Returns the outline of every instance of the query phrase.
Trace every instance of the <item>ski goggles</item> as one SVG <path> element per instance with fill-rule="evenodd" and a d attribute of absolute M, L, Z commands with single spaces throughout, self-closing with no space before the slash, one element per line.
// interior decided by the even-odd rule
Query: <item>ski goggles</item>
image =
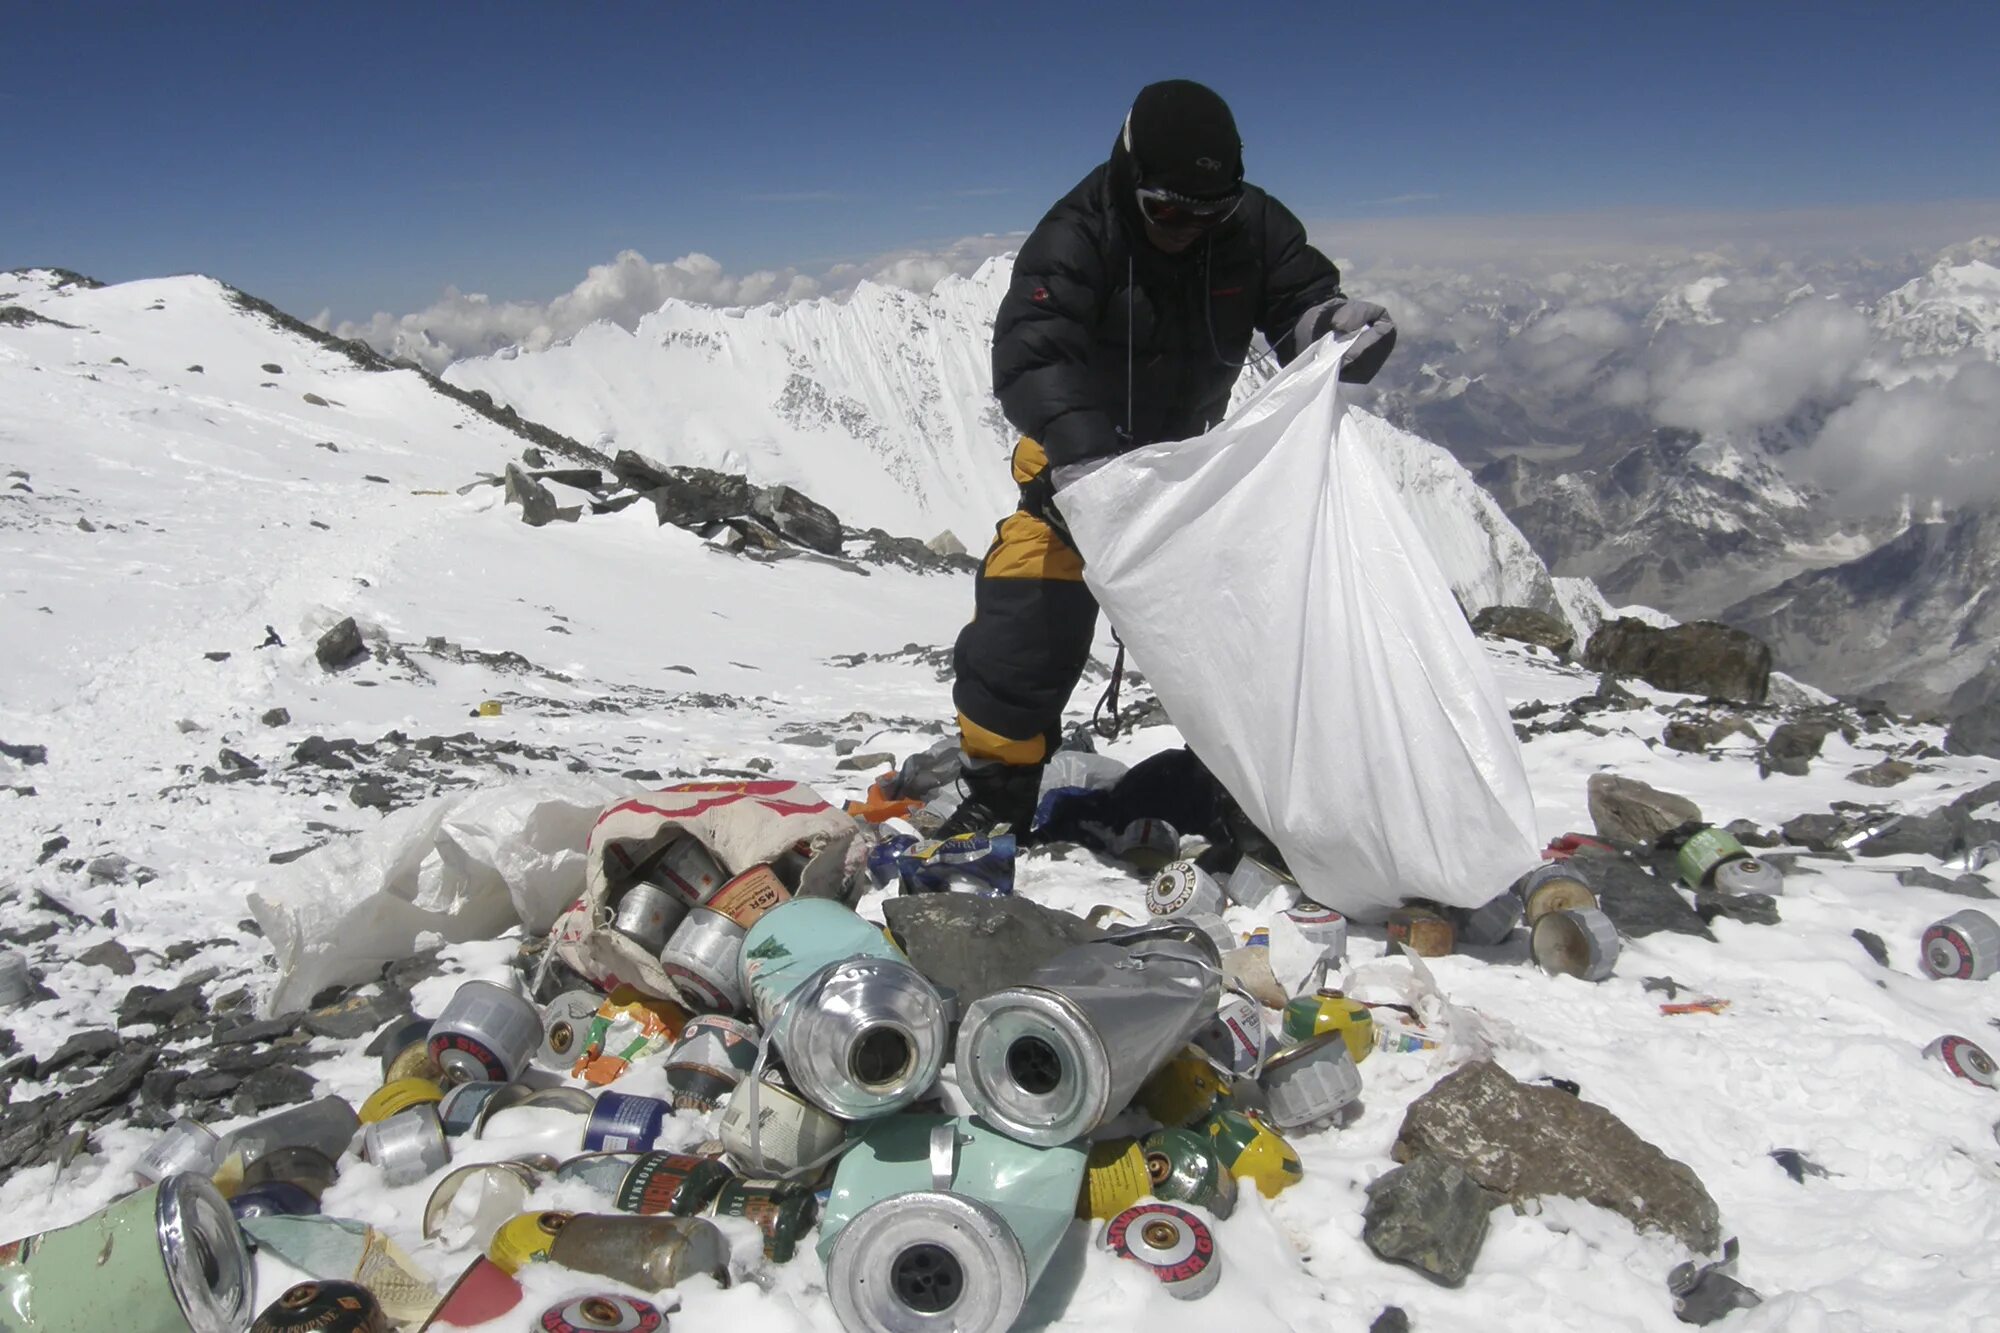
<path fill-rule="evenodd" d="M 1159 188 L 1141 186 L 1136 189 L 1137 203 L 1144 217 L 1158 227 L 1172 229 L 1205 228 L 1220 224 L 1235 212 L 1242 199 L 1242 190 L 1219 198 L 1199 199 Z"/>

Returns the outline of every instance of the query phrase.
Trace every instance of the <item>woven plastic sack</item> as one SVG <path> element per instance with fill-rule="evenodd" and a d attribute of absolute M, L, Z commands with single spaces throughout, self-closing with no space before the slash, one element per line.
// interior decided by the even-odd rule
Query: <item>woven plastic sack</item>
<path fill-rule="evenodd" d="M 1377 919 L 1410 898 L 1472 908 L 1492 899 L 1537 860 L 1533 798 L 1505 702 L 1438 562 L 1338 397 L 1340 344 L 1324 339 L 1212 431 L 1195 439 L 1134 449 L 1061 489 L 1057 502 L 1086 562 L 1085 579 L 1189 744 L 1279 847 L 1309 897 L 1361 919 Z"/>

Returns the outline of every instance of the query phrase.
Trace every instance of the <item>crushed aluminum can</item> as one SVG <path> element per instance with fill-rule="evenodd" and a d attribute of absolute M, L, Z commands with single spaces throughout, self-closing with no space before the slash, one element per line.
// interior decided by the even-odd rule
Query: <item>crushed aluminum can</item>
<path fill-rule="evenodd" d="M 1763 1303 L 1760 1295 L 1732 1275 L 1739 1252 L 1737 1238 L 1731 1237 L 1724 1243 L 1721 1260 L 1704 1265 L 1691 1260 L 1678 1265 L 1668 1274 L 1667 1283 L 1677 1319 L 1684 1323 L 1706 1325 L 1725 1317 L 1734 1310 L 1752 1308 Z"/>
<path fill-rule="evenodd" d="M 364 1100 L 358 1112 L 358 1120 L 363 1126 L 378 1123 L 393 1115 L 419 1105 L 440 1103 L 444 1095 L 443 1089 L 434 1080 L 407 1078 L 386 1083 Z"/>
<path fill-rule="evenodd" d="M 179 1117 L 151 1146 L 134 1167 L 134 1174 L 141 1185 L 152 1184 L 178 1173 L 190 1172 L 206 1177 L 212 1175 L 221 1160 L 220 1139 L 205 1126 L 191 1119 Z"/>
<path fill-rule="evenodd" d="M 1207 937 L 1180 938 L 1154 927 L 1067 949 L 1033 971 L 1022 984 L 988 993 L 967 1008 L 957 1037 L 956 1062 L 963 1095 L 988 1125 L 1021 1142 L 1049 1146 L 1083 1137 L 1127 1106 L 1144 1082 L 1217 1014 L 1221 991 L 1220 961 Z"/>
<path fill-rule="evenodd" d="M 266 1184 L 240 1189 L 230 1198 L 230 1212 L 240 1222 L 254 1217 L 311 1215 L 321 1212 L 318 1197 L 299 1187 L 283 1182 L 271 1182 Z"/>
<path fill-rule="evenodd" d="M 589 1027 L 606 998 L 600 991 L 579 989 L 564 992 L 544 1006 L 543 1039 L 533 1061 L 535 1066 L 566 1075 L 574 1068 L 586 1045 Z"/>
<path fill-rule="evenodd" d="M 1393 910 L 1388 916 L 1385 927 L 1386 938 L 1393 944 L 1400 944 L 1421 957 L 1444 957 L 1455 951 L 1456 933 L 1451 920 L 1431 908 L 1417 905 L 1406 905 Z"/>
<path fill-rule="evenodd" d="M 714 1109 L 750 1072 L 756 1059 L 757 1031 L 740 1020 L 718 1015 L 702 1015 L 691 1018 L 665 1060 L 665 1074 L 676 1108 L 705 1112 Z"/>
<path fill-rule="evenodd" d="M 374 1294 L 361 1284 L 347 1281 L 319 1280 L 295 1284 L 262 1311 L 251 1326 L 250 1333 L 390 1333 L 387 1318 Z"/>
<path fill-rule="evenodd" d="M 965 883 L 978 892 L 996 897 L 1012 894 L 1018 841 L 1012 833 L 989 835 L 967 833 L 943 840 L 929 839 L 910 846 L 895 857 L 897 875 L 905 894 L 949 891 L 956 884 Z"/>
<path fill-rule="evenodd" d="M 729 1179 L 720 1186 L 706 1212 L 709 1217 L 733 1217 L 751 1221 L 764 1233 L 764 1258 L 775 1263 L 787 1263 L 795 1256 L 801 1239 L 811 1228 L 818 1212 L 818 1195 L 801 1183 L 778 1180 L 753 1180 Z"/>
<path fill-rule="evenodd" d="M 730 878 L 703 843 L 690 833 L 676 833 L 671 840 L 646 859 L 635 872 L 635 878 L 670 892 L 689 907 L 703 906 Z"/>
<path fill-rule="evenodd" d="M 1264 909 L 1268 903 L 1279 907 L 1288 906 L 1299 897 L 1298 885 L 1289 875 L 1249 855 L 1243 855 L 1224 883 L 1224 891 L 1232 902 L 1254 909 Z"/>
<path fill-rule="evenodd" d="M 657 953 L 665 944 L 671 932 L 687 914 L 688 904 L 681 898 L 655 885 L 639 882 L 628 886 L 617 898 L 609 925 L 611 929 L 633 941 L 650 953 Z"/>
<path fill-rule="evenodd" d="M 393 1115 L 368 1127 L 363 1136 L 362 1156 L 382 1169 L 386 1184 L 397 1186 L 415 1183 L 449 1163 L 450 1150 L 435 1106 L 422 1104 Z"/>
<path fill-rule="evenodd" d="M 12 1008 L 24 1002 L 33 995 L 34 983 L 27 958 L 16 950 L 0 950 L 0 1008 Z"/>
<path fill-rule="evenodd" d="M 1239 1182 L 1250 1181 L 1268 1199 L 1303 1178 L 1303 1165 L 1294 1147 L 1272 1129 L 1251 1116 L 1228 1110 L 1218 1110 L 1191 1128 L 1208 1136 L 1224 1168 Z"/>
<path fill-rule="evenodd" d="M 1968 1039 L 1954 1035 L 1945 1035 L 1936 1039 L 1924 1049 L 1924 1056 L 1937 1059 L 1956 1077 L 1989 1089 L 2000 1087 L 2000 1068 L 1983 1049 Z"/>
<path fill-rule="evenodd" d="M 1159 1199 L 1203 1207 L 1217 1217 L 1227 1219 L 1235 1208 L 1238 1193 L 1235 1178 L 1222 1164 L 1209 1136 L 1189 1129 L 1165 1129 L 1148 1135 L 1142 1141 L 1153 1195 Z"/>
<path fill-rule="evenodd" d="M 1505 942 L 1522 919 L 1523 907 L 1520 898 L 1511 892 L 1505 892 L 1478 907 L 1471 909 L 1451 909 L 1448 913 L 1459 938 L 1469 945 L 1491 947 Z"/>
<path fill-rule="evenodd" d="M 546 1310 L 531 1327 L 539 1333 L 658 1333 L 666 1328 L 666 1316 L 650 1302 L 620 1294 L 607 1293 L 572 1298 Z"/>
<path fill-rule="evenodd" d="M 1923 971 L 1933 979 L 1981 980 L 1993 974 L 2000 965 L 2000 925 L 1986 914 L 1975 909 L 1964 909 L 1930 925 L 1923 933 L 1921 963 Z"/>
<path fill-rule="evenodd" d="M 381 1043 L 380 1058 L 384 1084 L 404 1078 L 415 1077 L 436 1080 L 443 1074 L 429 1055 L 428 1039 L 434 1020 L 416 1015 L 391 1025 L 378 1039 Z"/>
<path fill-rule="evenodd" d="M 276 1147 L 258 1157 L 243 1171 L 242 1184 L 247 1189 L 274 1183 L 283 1183 L 303 1190 L 317 1200 L 334 1183 L 338 1173 L 335 1160 L 318 1148 L 303 1144 Z"/>
<path fill-rule="evenodd" d="M 1591 908 L 1551 912 L 1538 920 L 1532 934 L 1532 953 L 1538 965 L 1548 974 L 1574 976 L 1586 981 L 1599 982 L 1612 975 L 1620 949 L 1616 928 L 1602 912 Z"/>
<path fill-rule="evenodd" d="M 718 1229 L 706 1219 L 685 1217 L 576 1214 L 558 1231 L 548 1252 L 548 1261 L 573 1271 L 591 1273 L 652 1293 L 674 1287 L 686 1277 L 712 1276 L 720 1285 L 728 1285 L 728 1244 Z"/>
<path fill-rule="evenodd" d="M 846 1119 L 871 1119 L 906 1107 L 933 1086 L 945 1058 L 948 1033 L 943 1001 L 935 986 L 909 963 L 882 930 L 839 903 L 801 898 L 768 912 L 747 935 L 741 952 L 742 980 L 758 1020 L 797 1090 L 830 1113 Z"/>
<path fill-rule="evenodd" d="M 1223 997 L 1215 1017 L 1195 1034 L 1193 1042 L 1208 1058 L 1239 1078 L 1252 1077 L 1264 1058 L 1267 1040 L 1263 1006 L 1240 994 L 1231 991 Z"/>
<path fill-rule="evenodd" d="M 1309 942 L 1319 947 L 1327 961 L 1336 963 L 1345 958 L 1348 950 L 1348 922 L 1345 916 L 1337 911 L 1308 900 L 1303 900 L 1284 912 L 1285 916 Z"/>
<path fill-rule="evenodd" d="M 1103 1246 L 1118 1257 L 1137 1262 L 1158 1278 L 1169 1295 L 1182 1300 L 1197 1299 L 1212 1290 L 1221 1276 L 1221 1263 L 1213 1233 L 1205 1221 L 1188 1211 L 1169 1203 L 1153 1202 L 1134 1205 L 1107 1222 L 1102 1240 Z"/>
<path fill-rule="evenodd" d="M 1207 1114 L 1225 1090 L 1225 1081 L 1198 1047 L 1191 1046 L 1167 1061 L 1143 1083 L 1133 1100 L 1153 1118 L 1168 1127 L 1184 1126 Z"/>
<path fill-rule="evenodd" d="M 1771 862 L 1746 856 L 1725 863 L 1715 869 L 1712 878 L 1713 887 L 1718 891 L 1729 894 L 1746 894 L 1755 893 L 1775 895 L 1784 893 L 1784 876 L 1778 867 Z"/>
<path fill-rule="evenodd" d="M 1342 1034 L 1326 1033 L 1282 1050 L 1267 1063 L 1258 1084 L 1263 1088 L 1270 1120 L 1279 1130 L 1296 1130 L 1322 1122 L 1342 1112 L 1359 1097 L 1363 1083 Z"/>
<path fill-rule="evenodd" d="M 206 1177 L 182 1172 L 120 1198 L 81 1222 L 0 1245 L 0 1307 L 14 1333 L 61 1333 L 108 1328 L 127 1333 L 231 1333 L 248 1327 L 253 1307 L 255 1270 L 245 1239 L 220 1192 Z"/>
<path fill-rule="evenodd" d="M 496 1094 L 513 1085 L 495 1082 L 480 1081 L 463 1083 L 454 1086 L 437 1104 L 438 1115 L 447 1137 L 458 1137 L 471 1133 L 483 1118 L 482 1113 Z"/>
<path fill-rule="evenodd" d="M 767 1076 L 759 1082 L 747 1080 L 733 1092 L 723 1110 L 718 1130 L 720 1142 L 732 1161 L 751 1176 L 791 1177 L 818 1169 L 846 1140 L 846 1124 Z"/>
<path fill-rule="evenodd" d="M 1970 872 L 1977 872 L 1987 865 L 2000 861 L 2000 841 L 1977 844 L 1966 851 L 1964 862 L 1965 869 Z"/>
<path fill-rule="evenodd" d="M 495 1232 L 487 1248 L 486 1257 L 510 1275 L 517 1274 L 530 1263 L 546 1261 L 556 1240 L 576 1216 L 563 1210 L 519 1214 L 502 1224 Z"/>
<path fill-rule="evenodd" d="M 660 1099 L 609 1092 L 598 1095 L 583 1132 L 582 1145 L 583 1150 L 613 1152 L 632 1151 L 651 1152 L 666 1121 L 673 1114 L 671 1105 Z"/>
<path fill-rule="evenodd" d="M 1208 873 L 1191 860 L 1176 860 L 1163 867 L 1148 887 L 1146 904 L 1149 914 L 1156 917 L 1172 917 L 1195 911 L 1220 916 L 1229 904 L 1221 885 Z"/>
<path fill-rule="evenodd" d="M 791 899 L 791 894 L 770 865 L 757 865 L 729 880 L 706 904 L 709 909 L 725 916 L 746 931 L 760 920 L 765 913 Z"/>
<path fill-rule="evenodd" d="M 669 939 L 660 957 L 661 965 L 675 986 L 694 1008 L 732 1014 L 744 1007 L 744 996 L 740 980 L 740 954 L 746 931 L 721 913 L 703 908 L 693 909 Z"/>
<path fill-rule="evenodd" d="M 1151 1193 L 1152 1187 L 1146 1154 L 1138 1139 L 1125 1138 L 1099 1142 L 1090 1146 L 1083 1185 L 1078 1197 L 1077 1216 L 1107 1220 Z"/>
<path fill-rule="evenodd" d="M 1525 923 L 1531 928 L 1550 912 L 1568 910 L 1597 909 L 1597 898 L 1576 858 L 1543 865 L 1529 872 L 1516 884 L 1515 891 L 1523 901 Z"/>
<path fill-rule="evenodd" d="M 441 1240 L 453 1219 L 454 1207 L 468 1186 L 475 1186 L 478 1196 L 469 1218 L 470 1232 L 452 1248 L 475 1247 L 483 1251 L 488 1249 L 501 1226 L 520 1212 L 535 1189 L 542 1183 L 543 1173 L 525 1162 L 510 1161 L 493 1163 L 477 1163 L 456 1168 L 441 1179 L 426 1202 L 422 1220 L 422 1233 L 427 1240 Z"/>
<path fill-rule="evenodd" d="M 1677 872 L 1689 889 L 1699 890 L 1708 886 L 1717 868 L 1726 862 L 1750 856 L 1748 852 L 1734 836 L 1724 829 L 1708 826 L 1700 829 L 1683 842 L 1676 853 L 1675 862 Z"/>
<path fill-rule="evenodd" d="M 644 1215 L 668 1214 L 692 1217 L 705 1211 L 718 1191 L 734 1176 L 726 1163 L 714 1157 L 685 1154 L 648 1152 L 632 1164 L 619 1184 L 614 1201 L 619 1211 Z"/>
<path fill-rule="evenodd" d="M 1180 856 L 1180 833 L 1171 825 L 1160 819 L 1142 818 L 1132 821 L 1110 839 L 1108 849 L 1110 854 L 1146 874 L 1156 875 L 1169 863 Z"/>
<path fill-rule="evenodd" d="M 484 1080 L 504 1083 L 513 1081 L 523 1073 L 542 1041 L 542 1018 L 531 1002 L 505 987 L 477 980 L 462 983 L 433 1025 L 429 1041 L 430 1053 L 449 1078 L 458 1081 Z"/>

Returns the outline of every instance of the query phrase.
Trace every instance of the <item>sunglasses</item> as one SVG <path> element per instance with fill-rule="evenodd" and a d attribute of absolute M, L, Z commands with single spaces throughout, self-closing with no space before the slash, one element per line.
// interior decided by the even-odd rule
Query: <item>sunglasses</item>
<path fill-rule="evenodd" d="M 1241 190 L 1227 196 L 1213 199 L 1198 199 L 1162 189 L 1141 186 L 1136 191 L 1138 205 L 1143 215 L 1156 226 L 1169 229 L 1205 228 L 1217 225 L 1229 218 L 1241 203 Z"/>

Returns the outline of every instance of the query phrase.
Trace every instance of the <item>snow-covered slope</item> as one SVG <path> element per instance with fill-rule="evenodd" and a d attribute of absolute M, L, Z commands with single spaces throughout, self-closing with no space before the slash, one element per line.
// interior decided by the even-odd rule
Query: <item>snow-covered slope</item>
<path fill-rule="evenodd" d="M 1012 264 L 995 259 L 969 278 L 948 277 L 928 296 L 866 282 L 849 297 L 729 309 L 672 300 L 629 332 L 609 323 L 590 326 L 568 341 L 538 352 L 509 351 L 455 363 L 445 377 L 606 451 L 626 447 L 662 461 L 745 473 L 761 483 L 790 483 L 855 522 L 926 536 L 947 527 L 974 549 L 1015 499 L 1005 462 L 1015 440 L 990 393 L 990 325 Z"/>
<path fill-rule="evenodd" d="M 929 297 L 866 283 L 849 298 L 726 310 L 671 301 L 630 333 L 603 323 L 543 352 L 514 351 L 458 362 L 445 375 L 604 450 L 631 448 L 665 461 L 744 471 L 760 481 L 792 483 L 849 518 L 906 532 L 952 527 L 970 547 L 1016 502 L 1005 461 L 1015 438 L 991 395 L 991 322 L 1011 272 L 1012 256 L 988 260 L 970 279 L 946 278 Z M 1546 569 L 1514 526 L 1447 451 L 1360 410 L 1354 416 L 1408 500 L 1468 608 L 1507 603 L 1559 611 Z"/>
<path fill-rule="evenodd" d="M 246 924 L 246 893 L 304 872 L 315 844 L 369 838 L 442 792 L 540 781 L 634 782 L 767 771 L 812 783 L 832 800 L 860 795 L 873 765 L 843 769 L 834 741 L 901 755 L 929 742 L 952 710 L 934 663 L 970 608 L 969 578 L 726 556 L 637 508 L 531 530 L 493 489 L 454 487 L 518 454 L 524 441 L 404 372 L 373 372 L 244 310 L 216 283 L 185 278 L 88 291 L 0 275 L 0 303 L 66 323 L 0 322 L 0 742 L 0 935 L 29 955 L 49 994 L 5 1015 L 5 1123 L 103 1078 L 105 1052 L 36 1072 L 76 1032 L 109 1030 L 128 991 L 190 984 L 225 1026 L 272 983 L 268 946 Z M 1377 1260 L 1361 1242 L 1362 1211 L 1409 1105 L 1478 1045 L 1521 1079 L 1563 1078 L 1699 1175 L 1744 1248 L 1740 1273 L 1767 1301 L 1725 1325 L 1735 1332 L 1977 1327 L 1989 1317 L 2000 1212 L 1992 1182 L 1994 1093 L 1951 1078 L 1918 1052 L 1941 1032 L 1984 1032 L 1996 982 L 1929 982 L 1914 972 L 1918 933 L 1966 900 L 1878 873 L 1891 865 L 1959 873 L 1915 854 L 1884 862 L 1798 861 L 1772 927 L 1717 920 L 1714 940 L 1662 933 L 1631 941 L 1602 985 L 1547 978 L 1527 963 L 1524 940 L 1431 961 L 1427 972 L 1452 1008 L 1453 1050 L 1370 1055 L 1354 1123 L 1295 1135 L 1306 1178 L 1272 1201 L 1248 1194 L 1216 1231 L 1224 1274 L 1210 1297 L 1184 1306 L 1073 1228 L 1031 1311 L 1053 1333 L 1188 1329 L 1359 1330 L 1396 1304 L 1422 1329 L 1677 1331 L 1663 1279 L 1682 1251 L 1601 1209 L 1553 1198 L 1531 1213 L 1495 1207 L 1481 1259 L 1460 1289 Z M 1503 692 L 1535 726 L 1525 748 L 1543 835 L 1587 827 L 1586 777 L 1610 770 L 1691 795 L 1713 819 L 1777 823 L 1852 798 L 1927 810 L 2000 774 L 2000 764 L 1931 755 L 1938 729 L 1889 723 L 1828 738 L 1808 777 L 1759 777 L 1746 740 L 1691 755 L 1658 744 L 1668 718 L 1702 714 L 1699 703 L 1635 686 L 1639 707 L 1602 712 L 1593 677 L 1516 644 L 1490 648 Z M 171 1116 L 201 1107 L 189 1084 L 151 1082 L 65 1162 L 23 1166 L 0 1179 L 6 1237 L 81 1217 L 129 1188 L 131 1167 Z M 678 1291 L 677 1327 L 833 1333 L 822 1265 L 810 1249 L 725 1291 L 693 1278 Z M 472 1257 L 420 1229 L 433 1178 L 398 1188 L 348 1154 L 323 1209 L 382 1228 L 445 1285 Z M 1041 850 L 1022 858 L 1018 892 L 1071 911 L 1103 903 L 1143 916 L 1143 884 L 1094 855 Z M 294 1061 L 314 1090 L 360 1101 L 381 1079 L 363 1041 L 305 1032 L 229 1048 Z M 505 979 L 514 940 L 458 944 L 402 973 L 417 1011 L 433 1015 L 465 978 Z M 460 1163 L 574 1149 L 575 1124 L 559 1116 L 453 1144 Z M 1349 988 L 1411 995 L 1421 985 L 1375 929 L 1356 928 Z M 312 635 L 341 614 L 357 617 L 376 652 L 337 674 L 313 660 Z M 175 1039 L 136 1023 L 113 1038 L 118 1055 L 156 1048 L 160 1065 L 222 1058 L 206 1036 Z M 1653 977 L 1731 1003 L 1722 1014 L 1662 1014 Z M 1846 780 L 1892 753 L 1920 767 L 1886 794 Z M 714 1114 L 671 1117 L 661 1146 L 689 1149 L 714 1135 Z M 1151 725 L 1108 748 L 1129 762 L 1176 743 L 1171 727 Z M 594 1206 L 582 1185 L 545 1185 L 527 1207 Z M 258 1258 L 261 1308 L 295 1275 L 268 1252 Z M 1794 1182 L 1767 1154 L 1794 1148 L 1830 1173 Z M 569 1292 L 553 1265 L 535 1265 L 535 1310 Z M 725 1219 L 740 1265 L 759 1266 L 755 1231 Z M 1887 940 L 1890 966 L 1876 966 L 1850 936 L 1859 927 Z M 665 1084 L 649 1065 L 619 1089 L 656 1094 Z M 224 1094 L 215 1129 L 242 1123 Z"/>
<path fill-rule="evenodd" d="M 1941 256 L 1928 272 L 1886 295 L 1874 311 L 1874 324 L 1879 336 L 1907 357 L 1952 357 L 1967 353 L 2000 361 L 2000 266 L 2000 238 L 1987 237 L 1956 248 Z"/>

